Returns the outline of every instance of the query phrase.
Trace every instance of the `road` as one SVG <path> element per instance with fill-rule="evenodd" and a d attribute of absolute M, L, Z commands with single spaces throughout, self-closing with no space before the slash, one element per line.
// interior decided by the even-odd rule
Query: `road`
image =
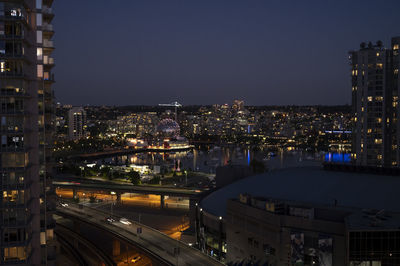
<path fill-rule="evenodd" d="M 57 213 L 63 216 L 76 219 L 87 223 L 95 225 L 117 235 L 124 237 L 135 245 L 144 249 L 150 253 L 163 260 L 170 265 L 222 265 L 221 263 L 196 249 L 195 249 L 156 230 L 133 221 L 130 221 L 132 225 L 126 225 L 119 222 L 117 218 L 114 223 L 107 223 L 105 220 L 106 214 L 98 210 L 82 206 L 82 210 L 75 205 L 69 204 L 69 207 L 57 207 Z M 141 227 L 142 233 L 138 235 L 136 230 Z M 178 256 L 174 254 L 179 253 Z"/>
<path fill-rule="evenodd" d="M 58 181 L 54 181 L 53 184 L 54 186 L 62 188 L 70 188 L 83 189 L 87 190 L 90 189 L 95 190 L 118 191 L 123 193 L 127 192 L 134 193 L 150 194 L 165 195 L 180 197 L 200 197 L 203 191 L 195 189 L 177 188 L 157 186 L 137 186 L 125 184 L 123 185 L 119 184 L 89 183 L 70 182 Z"/>

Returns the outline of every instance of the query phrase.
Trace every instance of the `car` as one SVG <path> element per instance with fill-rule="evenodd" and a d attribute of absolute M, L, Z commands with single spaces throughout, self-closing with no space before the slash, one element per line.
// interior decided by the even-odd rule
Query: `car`
<path fill-rule="evenodd" d="M 115 219 L 111 217 L 106 217 L 105 220 L 110 223 L 116 222 L 115 221 Z"/>
<path fill-rule="evenodd" d="M 141 258 L 141 256 L 137 255 L 135 256 L 131 259 L 132 264 L 133 263 L 134 263 L 138 262 Z"/>
<path fill-rule="evenodd" d="M 131 223 L 128 219 L 124 218 L 120 218 L 120 220 L 119 221 L 123 224 L 127 225 L 131 225 Z"/>
<path fill-rule="evenodd" d="M 68 207 L 68 204 L 64 202 L 62 202 L 59 204 L 63 207 Z"/>

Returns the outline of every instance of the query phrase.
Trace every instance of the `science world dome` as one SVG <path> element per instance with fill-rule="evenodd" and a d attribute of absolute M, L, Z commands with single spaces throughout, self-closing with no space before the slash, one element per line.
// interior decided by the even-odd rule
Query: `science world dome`
<path fill-rule="evenodd" d="M 175 120 L 167 118 L 168 119 L 165 119 L 161 120 L 157 127 L 157 131 L 160 136 L 167 138 L 176 138 L 179 136 L 180 132 L 180 127 L 178 123 Z"/>

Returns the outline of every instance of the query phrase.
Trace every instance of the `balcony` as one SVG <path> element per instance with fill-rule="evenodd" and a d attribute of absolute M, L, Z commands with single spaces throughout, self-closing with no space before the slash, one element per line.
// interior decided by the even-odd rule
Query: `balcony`
<path fill-rule="evenodd" d="M 45 48 L 49 48 L 54 49 L 54 42 L 49 40 L 43 40 L 43 47 Z"/>
<path fill-rule="evenodd" d="M 42 9 L 42 13 L 44 17 L 45 20 L 47 18 L 51 20 L 54 16 L 54 14 L 52 8 L 45 6 L 43 6 Z"/>
<path fill-rule="evenodd" d="M 43 59 L 43 64 L 48 66 L 52 66 L 56 63 L 55 62 L 54 58 L 46 56 L 44 56 Z"/>
<path fill-rule="evenodd" d="M 42 26 L 42 30 L 45 31 L 51 31 L 52 33 L 53 29 L 53 25 L 51 24 L 43 24 Z"/>

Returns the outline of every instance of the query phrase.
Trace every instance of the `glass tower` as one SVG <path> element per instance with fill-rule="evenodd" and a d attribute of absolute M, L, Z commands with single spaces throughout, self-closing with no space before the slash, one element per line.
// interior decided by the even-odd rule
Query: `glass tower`
<path fill-rule="evenodd" d="M 53 236 L 54 222 L 51 218 L 51 212 L 55 207 L 51 200 L 53 196 L 51 185 L 51 164 L 48 159 L 50 154 L 53 119 L 53 96 L 51 88 L 52 81 L 51 68 L 54 64 L 50 56 L 54 48 L 51 39 L 53 34 L 51 25 L 52 15 L 51 7 L 52 1 L 40 0 L 12 0 L 0 1 L 0 98 L 1 102 L 0 119 L 1 143 L 0 164 L 2 199 L 0 203 L 0 265 L 24 264 L 29 265 L 50 265 L 55 264 L 55 246 Z"/>

